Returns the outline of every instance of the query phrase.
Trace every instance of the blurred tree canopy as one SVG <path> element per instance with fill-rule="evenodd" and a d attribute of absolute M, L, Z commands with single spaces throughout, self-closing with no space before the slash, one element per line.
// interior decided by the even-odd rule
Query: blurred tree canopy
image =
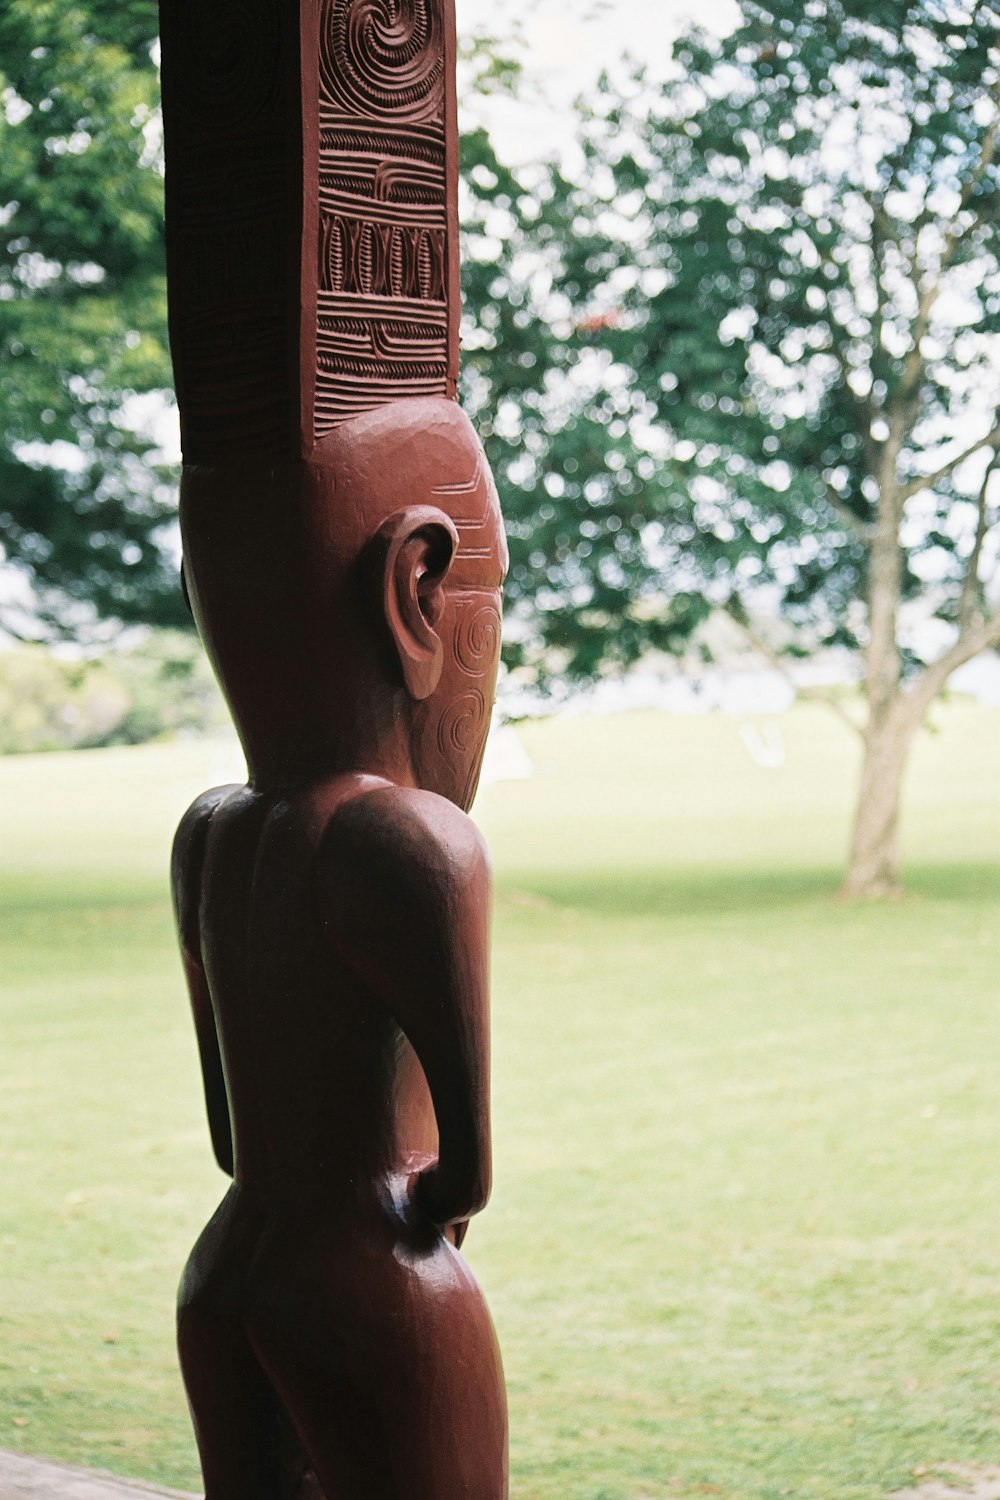
<path fill-rule="evenodd" d="M 678 651 L 713 610 L 723 608 L 746 629 L 780 614 L 765 650 L 803 654 L 834 645 L 856 653 L 867 696 L 866 767 L 849 885 L 868 891 L 895 884 L 899 784 L 912 734 L 955 666 L 1000 639 L 996 591 L 1000 356 L 1000 5 L 992 0 L 805 0 L 742 1 L 738 27 L 722 41 L 695 29 L 678 39 L 669 77 L 608 79 L 581 113 L 582 153 L 576 164 L 510 172 L 481 128 L 465 133 L 464 400 L 482 429 L 505 501 L 511 544 L 509 663 L 541 679 L 585 680 L 655 650 Z M 182 608 L 163 534 L 172 516 L 172 489 L 142 418 L 170 386 L 161 241 L 161 184 L 153 0 L 0 0 L 0 539 L 8 560 L 31 578 L 46 622 L 73 631 L 86 608 L 122 621 L 180 622 Z M 465 57 L 469 88 L 509 88 L 517 70 L 486 42 Z"/>
<path fill-rule="evenodd" d="M 486 260 L 473 264 L 477 326 L 468 385 L 470 401 L 493 419 L 491 446 L 512 530 L 514 657 L 580 677 L 683 642 L 712 609 L 723 608 L 754 635 L 753 615 L 782 617 L 772 646 L 804 655 L 828 645 L 856 652 L 866 692 L 865 769 L 847 889 L 862 895 L 896 885 L 899 787 L 911 736 L 955 667 L 1000 639 L 997 458 L 1000 453 L 1000 7 L 977 0 L 890 0 L 876 8 L 859 0 L 743 0 L 740 25 L 722 42 L 696 30 L 678 40 L 670 79 L 607 82 L 585 113 L 583 170 L 553 171 L 493 229 L 502 271 Z"/>
<path fill-rule="evenodd" d="M 171 377 L 166 341 L 157 73 L 151 49 L 156 36 L 157 8 L 153 0 L 0 0 L 0 540 L 7 559 L 32 580 L 42 625 L 74 632 L 96 616 L 160 624 L 183 622 L 174 566 L 159 541 L 174 514 L 171 476 L 154 461 L 156 443 L 143 427 L 142 395 L 170 391 Z M 16 629 L 16 613 L 6 609 L 3 624 Z"/>

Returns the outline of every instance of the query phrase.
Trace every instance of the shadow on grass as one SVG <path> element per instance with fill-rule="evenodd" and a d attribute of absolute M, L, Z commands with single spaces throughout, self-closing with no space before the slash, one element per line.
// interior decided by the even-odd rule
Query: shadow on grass
<path fill-rule="evenodd" d="M 904 897 L 961 902 L 1000 902 L 1000 862 L 970 861 L 914 865 L 903 870 Z"/>
<path fill-rule="evenodd" d="M 143 873 L 132 878 L 116 873 L 108 874 L 83 871 L 32 871 L 21 873 L 3 872 L 0 876 L 0 912 L 8 922 L 18 917 L 41 916 L 56 910 L 84 912 L 94 908 L 119 908 L 160 907 L 169 904 L 169 888 L 166 869 L 161 876 L 151 878 Z"/>
<path fill-rule="evenodd" d="M 838 866 L 762 868 L 730 865 L 723 867 L 705 865 L 680 868 L 581 867 L 573 870 L 502 869 L 497 872 L 497 895 L 500 905 L 545 913 L 553 908 L 569 908 L 608 916 L 667 917 L 746 914 L 807 906 L 851 910 L 836 901 L 843 871 Z M 82 876 L 73 872 L 30 872 L 20 875 L 0 873 L 0 912 L 8 921 L 18 917 L 40 917 L 55 910 L 83 912 L 94 910 L 152 908 L 158 916 L 168 909 L 169 895 L 166 874 L 152 878 L 145 874 L 131 878 L 117 874 Z M 1000 861 L 909 865 L 904 871 L 902 897 L 871 905 L 908 907 L 925 901 L 965 904 L 1000 902 Z"/>
<path fill-rule="evenodd" d="M 541 915 L 552 907 L 586 911 L 595 915 L 673 918 L 710 915 L 746 915 L 807 906 L 847 912 L 860 909 L 837 900 L 843 872 L 838 868 L 726 869 L 721 868 L 622 870 L 595 869 L 569 872 L 501 871 L 497 878 L 497 894 L 501 907 L 535 909 Z M 984 862 L 908 866 L 903 874 L 903 896 L 871 905 L 870 910 L 882 905 L 904 910 L 927 901 L 960 903 L 1000 902 L 1000 864 Z"/>

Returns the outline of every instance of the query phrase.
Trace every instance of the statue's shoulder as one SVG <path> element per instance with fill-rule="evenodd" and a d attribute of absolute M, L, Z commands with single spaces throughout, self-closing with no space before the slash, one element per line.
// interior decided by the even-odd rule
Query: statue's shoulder
<path fill-rule="evenodd" d="M 229 784 L 213 788 L 200 794 L 191 804 L 179 822 L 173 841 L 172 866 L 175 876 L 182 875 L 192 862 L 199 862 L 210 824 L 221 807 L 240 794 L 247 795 L 247 787 L 236 784 Z"/>
<path fill-rule="evenodd" d="M 473 820 L 450 801 L 432 792 L 381 782 L 340 801 L 327 826 L 320 850 L 321 867 L 329 871 L 343 870 L 363 879 L 366 869 L 374 877 L 394 883 L 417 880 L 435 885 L 466 881 L 490 863 L 485 843 Z"/>
<path fill-rule="evenodd" d="M 455 805 L 433 793 L 387 784 L 342 801 L 330 820 L 318 852 L 317 885 L 321 922 L 336 946 L 369 947 L 391 930 L 403 947 L 415 951 L 442 938 L 446 930 L 460 921 L 469 902 L 478 907 L 489 901 L 490 867 L 485 843 L 474 822 Z"/>
<path fill-rule="evenodd" d="M 191 927 L 196 925 L 201 873 L 209 827 L 218 810 L 239 793 L 246 793 L 246 787 L 230 784 L 213 788 L 199 795 L 191 804 L 181 819 L 174 836 L 171 858 L 171 883 L 175 909 L 182 936 Z"/>

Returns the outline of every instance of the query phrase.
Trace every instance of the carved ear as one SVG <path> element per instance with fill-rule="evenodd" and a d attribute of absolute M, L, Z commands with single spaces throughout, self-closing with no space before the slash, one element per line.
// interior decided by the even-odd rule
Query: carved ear
<path fill-rule="evenodd" d="M 382 560 L 381 583 L 385 619 L 397 654 L 407 690 L 414 699 L 421 700 L 431 696 L 439 682 L 443 665 L 443 646 L 436 629 L 444 609 L 443 584 L 460 542 L 456 527 L 444 512 L 431 506 L 414 506 L 393 515 L 378 530 Z"/>

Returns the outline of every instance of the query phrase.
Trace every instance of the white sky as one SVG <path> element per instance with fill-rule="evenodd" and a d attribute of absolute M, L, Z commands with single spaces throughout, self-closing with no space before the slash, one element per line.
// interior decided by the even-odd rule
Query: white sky
<path fill-rule="evenodd" d="M 502 39 L 518 28 L 526 43 L 527 89 L 518 103 L 500 99 L 470 101 L 467 108 L 489 124 L 500 158 L 516 163 L 561 153 L 573 140 L 573 101 L 607 67 L 625 55 L 660 72 L 668 62 L 671 43 L 685 21 L 695 15 L 703 26 L 722 33 L 733 27 L 737 17 L 736 0 L 457 0 L 459 33 L 485 29 Z"/>

